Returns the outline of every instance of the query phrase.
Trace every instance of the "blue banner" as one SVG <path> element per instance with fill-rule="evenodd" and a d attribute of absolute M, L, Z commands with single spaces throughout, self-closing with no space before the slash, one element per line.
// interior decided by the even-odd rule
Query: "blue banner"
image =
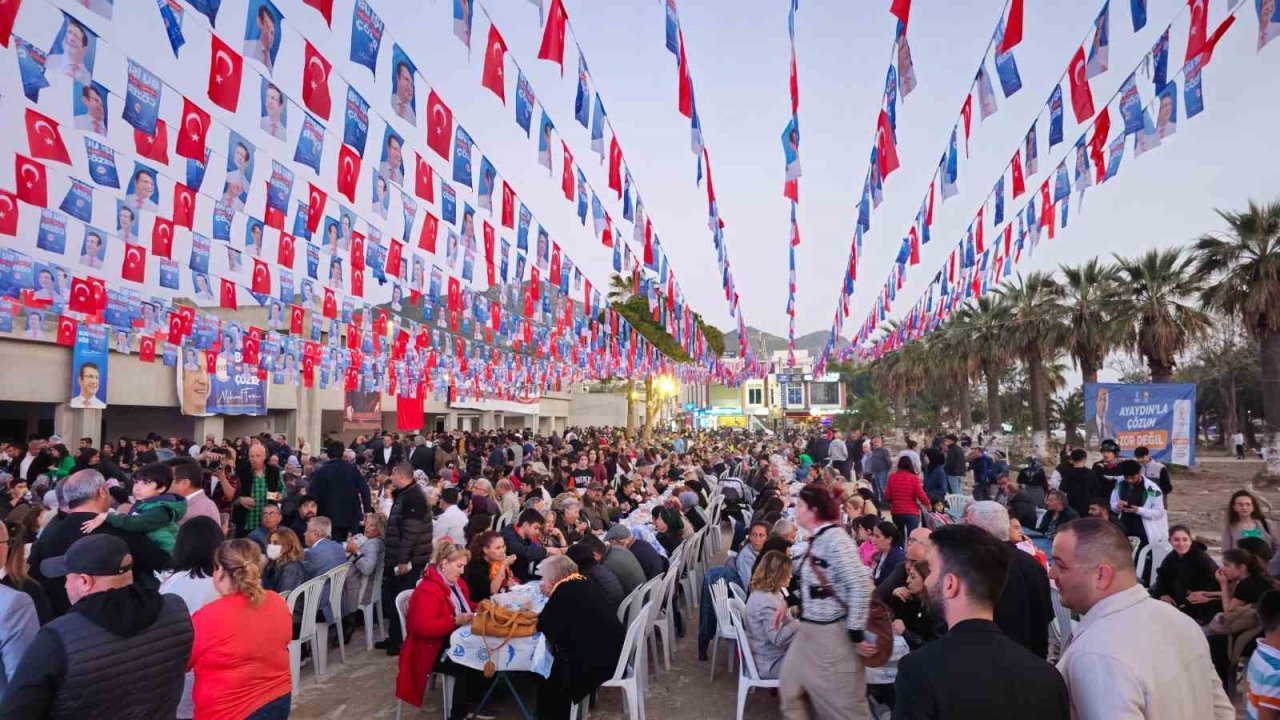
<path fill-rule="evenodd" d="M 189 348 L 176 374 L 182 414 L 195 416 L 226 415 L 246 415 L 261 416 L 266 414 L 266 383 L 259 379 L 256 368 L 240 362 L 243 343 L 242 333 L 238 325 L 231 323 L 223 327 L 222 352 L 216 359 L 213 374 L 209 373 L 205 351 Z"/>
<path fill-rule="evenodd" d="M 1049 136 L 1050 148 L 1063 141 L 1064 134 L 1063 123 L 1063 98 L 1061 84 L 1058 84 L 1053 90 L 1049 101 L 1050 121 L 1050 127 Z"/>
<path fill-rule="evenodd" d="M 515 114 L 518 125 L 526 132 L 526 136 L 530 137 L 534 97 L 533 91 L 523 72 L 519 72 L 516 95 Z"/>
<path fill-rule="evenodd" d="M 122 115 L 123 119 L 136 129 L 148 136 L 155 135 L 162 85 L 160 78 L 139 64 L 129 59 L 125 103 Z"/>
<path fill-rule="evenodd" d="M 70 186 L 60 206 L 60 210 L 85 223 L 92 222 L 93 194 L 92 188 L 88 183 L 74 178 L 70 178 Z"/>
<path fill-rule="evenodd" d="M 47 59 L 46 53 L 23 39 L 15 35 L 14 40 L 24 95 L 33 102 L 38 102 L 40 90 L 50 85 L 45 74 Z"/>
<path fill-rule="evenodd" d="M 293 161 L 311 168 L 319 175 L 324 139 L 324 128 L 316 119 L 309 114 L 305 114 L 294 155 Z"/>
<path fill-rule="evenodd" d="M 363 157 L 369 128 L 369 105 L 353 87 L 348 86 L 343 142 L 356 150 L 358 155 Z"/>
<path fill-rule="evenodd" d="M 1086 383 L 1084 389 L 1086 441 L 1089 447 L 1097 447 L 1102 440 L 1111 439 L 1118 441 L 1124 457 L 1132 457 L 1134 448 L 1141 446 L 1148 447 L 1154 460 L 1186 466 L 1196 465 L 1195 448 L 1196 388 L 1195 384 L 1130 384 Z"/>
<path fill-rule="evenodd" d="M 63 214 L 52 210 L 42 209 L 37 236 L 37 248 L 57 254 L 65 254 L 67 221 Z"/>
<path fill-rule="evenodd" d="M 83 324 L 78 327 L 73 352 L 70 407 L 78 409 L 106 409 L 108 363 L 107 359 L 108 347 L 106 328 L 100 325 Z M 61 318 L 59 322 L 76 322 L 68 318 Z"/>
<path fill-rule="evenodd" d="M 357 0 L 353 10 L 351 34 L 350 60 L 366 67 L 376 75 L 376 65 L 385 23 L 379 18 L 367 0 Z"/>

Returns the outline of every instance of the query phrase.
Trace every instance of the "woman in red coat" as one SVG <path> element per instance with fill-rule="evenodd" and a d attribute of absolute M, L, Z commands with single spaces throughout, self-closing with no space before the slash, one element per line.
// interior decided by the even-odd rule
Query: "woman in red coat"
<path fill-rule="evenodd" d="M 901 528 L 903 537 L 920 526 L 920 509 L 918 503 L 922 503 L 927 509 L 932 506 L 924 490 L 920 476 L 915 471 L 915 467 L 910 457 L 903 456 L 898 459 L 897 470 L 889 475 L 884 492 L 885 499 L 890 508 L 894 524 Z"/>
<path fill-rule="evenodd" d="M 413 591 L 406 614 L 405 640 L 399 658 L 399 670 L 396 682 L 396 698 L 417 707 L 421 707 L 428 676 L 434 671 L 454 676 L 455 680 L 450 720 L 458 720 L 465 716 L 472 676 L 479 672 L 453 663 L 441 654 L 454 630 L 471 622 L 473 618 L 468 589 L 461 576 L 469 557 L 466 547 L 444 538 L 436 543 L 433 561 Z"/>

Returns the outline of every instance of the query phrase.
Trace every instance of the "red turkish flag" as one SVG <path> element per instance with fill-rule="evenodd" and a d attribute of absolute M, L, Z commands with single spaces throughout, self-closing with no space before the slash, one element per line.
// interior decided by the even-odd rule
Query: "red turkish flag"
<path fill-rule="evenodd" d="M 1015 151 L 1011 164 L 1012 186 L 1012 197 L 1015 199 L 1025 192 L 1025 184 L 1023 170 L 1020 155 L 1020 151 Z"/>
<path fill-rule="evenodd" d="M 205 149 L 208 131 L 211 121 L 209 114 L 184 96 L 184 105 L 182 119 L 177 134 L 175 145 L 175 152 L 180 156 L 203 162 L 205 158 Z"/>
<path fill-rule="evenodd" d="M 195 309 L 189 306 L 177 306 L 176 314 L 181 318 L 182 324 L 181 333 L 185 336 L 191 333 L 193 323 L 195 315 Z"/>
<path fill-rule="evenodd" d="M 325 20 L 327 25 L 332 26 L 333 6 L 333 0 L 303 0 L 304 4 L 317 10 Z"/>
<path fill-rule="evenodd" d="M 601 235 L 601 241 L 604 246 L 611 248 L 614 246 L 612 221 L 610 216 L 606 211 L 605 216 L 605 226 Z"/>
<path fill-rule="evenodd" d="M 567 13 L 561 0 L 552 0 L 540 48 L 537 57 L 541 59 L 551 60 L 560 66 L 563 78 L 565 40 Z"/>
<path fill-rule="evenodd" d="M 105 283 L 102 279 L 90 276 L 87 280 L 90 290 L 90 296 L 93 309 L 89 312 L 94 313 L 101 313 L 107 308 L 108 297 Z"/>
<path fill-rule="evenodd" d="M 439 220 L 429 211 L 425 211 L 424 223 L 420 233 L 419 244 L 419 248 L 433 254 L 436 252 L 436 240 L 438 232 Z"/>
<path fill-rule="evenodd" d="M 976 220 L 975 239 L 976 252 L 980 254 L 985 251 L 984 234 L 984 216 L 985 206 L 979 209 Z"/>
<path fill-rule="evenodd" d="M 76 340 L 78 324 L 75 318 L 67 315 L 60 315 L 58 320 L 56 341 L 58 345 L 67 346 L 73 346 Z"/>
<path fill-rule="evenodd" d="M 1023 27 L 1023 0 L 1012 0 L 1005 25 L 1004 34 L 998 48 L 998 53 L 1005 53 L 1021 42 Z"/>
<path fill-rule="evenodd" d="M 263 221 L 266 226 L 278 230 L 283 230 L 285 219 L 285 210 L 267 205 L 264 208 Z"/>
<path fill-rule="evenodd" d="M 59 123 L 28 107 L 25 113 L 26 129 L 31 157 L 56 161 L 70 164 L 71 160 L 67 149 L 59 131 Z"/>
<path fill-rule="evenodd" d="M 505 55 L 507 51 L 507 47 L 495 24 L 491 23 L 487 42 L 485 60 L 482 78 L 482 85 L 492 91 L 505 103 Z"/>
<path fill-rule="evenodd" d="M 140 245 L 131 244 L 126 242 L 121 272 L 121 279 L 142 284 L 145 280 L 146 264 L 146 250 Z"/>
<path fill-rule="evenodd" d="M 242 360 L 246 365 L 255 366 L 259 364 L 260 356 L 260 338 L 255 337 L 251 334 L 246 334 L 243 342 L 242 355 Z"/>
<path fill-rule="evenodd" d="M 134 135 L 135 149 L 138 155 L 165 165 L 169 164 L 167 132 L 167 127 L 163 119 L 157 119 L 155 134 L 148 135 L 134 128 Z"/>
<path fill-rule="evenodd" d="M 98 311 L 94 297 L 91 282 L 87 279 L 73 276 L 71 284 L 68 309 L 73 312 L 93 314 Z"/>
<path fill-rule="evenodd" d="M 514 191 L 505 179 L 503 180 L 502 199 L 501 222 L 503 227 L 514 228 L 515 220 L 515 211 L 516 197 Z"/>
<path fill-rule="evenodd" d="M 353 231 L 351 239 L 350 261 L 352 268 L 364 270 L 365 265 L 365 236 L 358 232 Z"/>
<path fill-rule="evenodd" d="M 1081 46 L 1077 50 L 1069 64 L 1068 72 L 1072 104 L 1077 122 L 1082 124 L 1095 113 L 1090 86 L 1086 74 L 1086 60 L 1084 51 Z"/>
<path fill-rule="evenodd" d="M 231 113 L 235 113 L 238 106 L 243 61 L 241 56 L 225 43 L 215 34 L 211 34 L 211 53 L 207 94 L 211 101 Z"/>
<path fill-rule="evenodd" d="M 271 294 L 271 278 L 268 264 L 264 261 L 254 257 L 253 262 L 254 266 L 251 283 L 251 292 L 259 294 Z"/>
<path fill-rule="evenodd" d="M 427 142 L 429 147 L 447 160 L 449 159 L 452 139 L 452 126 L 453 122 L 451 110 L 432 89 L 429 94 L 427 108 Z"/>
<path fill-rule="evenodd" d="M 183 319 L 181 315 L 171 311 L 168 315 L 168 332 L 169 342 L 176 343 L 180 343 L 184 335 Z"/>
<path fill-rule="evenodd" d="M 1186 0 L 1190 14 L 1188 40 L 1184 62 L 1188 62 L 1193 58 L 1200 56 L 1205 48 L 1207 32 L 1207 24 L 1208 0 Z"/>
<path fill-rule="evenodd" d="M 154 336 L 141 336 L 139 343 L 139 359 L 144 362 L 150 363 L 154 363 L 156 355 L 156 342 Z"/>
<path fill-rule="evenodd" d="M 174 231 L 174 222 L 159 216 L 155 216 L 152 232 L 152 254 L 158 257 L 172 259 L 172 251 Z"/>
<path fill-rule="evenodd" d="M 291 305 L 290 316 L 290 332 L 296 334 L 301 334 L 303 331 L 304 309 L 301 305 Z"/>
<path fill-rule="evenodd" d="M 181 183 L 175 182 L 173 197 L 173 224 L 190 230 L 193 226 L 196 206 L 196 192 Z"/>
<path fill-rule="evenodd" d="M 886 112 L 882 109 L 878 118 L 875 142 L 877 150 L 879 169 L 882 180 L 888 178 L 889 174 L 899 167 L 899 161 L 893 136 L 893 132 Z"/>
<path fill-rule="evenodd" d="M 911 0 L 892 0 L 890 11 L 902 24 L 905 32 L 908 23 L 911 6 Z"/>
<path fill-rule="evenodd" d="M 16 235 L 19 216 L 19 209 L 17 204 L 18 196 L 6 190 L 0 190 L 0 234 L 12 236 Z"/>
<path fill-rule="evenodd" d="M 420 153 L 415 152 L 416 158 L 415 185 L 414 191 L 416 196 L 421 199 L 434 203 L 435 202 L 434 193 L 433 172 L 430 166 Z"/>
<path fill-rule="evenodd" d="M 220 307 L 234 310 L 238 308 L 237 297 L 237 288 L 235 283 L 228 279 L 222 278 L 220 288 Z"/>
<path fill-rule="evenodd" d="M 351 273 L 351 293 L 356 297 L 363 297 L 364 292 L 364 270 L 360 269 L 352 268 Z"/>
<path fill-rule="evenodd" d="M 315 185 L 309 183 L 307 227 L 309 233 L 313 234 L 317 231 L 320 220 L 322 216 L 327 199 L 327 193 Z"/>
<path fill-rule="evenodd" d="M 337 303 L 335 291 L 329 288 L 325 288 L 325 293 L 322 304 L 322 314 L 325 318 L 334 319 L 337 317 Z"/>
<path fill-rule="evenodd" d="M 692 86 L 683 39 L 682 30 L 678 36 L 679 40 L 678 67 L 678 110 L 683 116 L 691 118 L 693 109 Z"/>
<path fill-rule="evenodd" d="M 0 2 L 0 46 L 9 47 L 10 38 L 18 10 L 21 4 L 20 0 L 9 2 Z"/>
<path fill-rule="evenodd" d="M 1105 150 L 1109 133 L 1110 125 L 1109 109 L 1104 106 L 1094 121 L 1094 131 L 1089 143 L 1089 151 L 1095 167 L 1095 184 L 1100 184 L 1104 181 L 1106 174 Z"/>
<path fill-rule="evenodd" d="M 19 153 L 15 153 L 15 180 L 17 187 L 17 198 L 29 204 L 41 207 L 47 207 L 47 178 L 45 166 Z"/>
<path fill-rule="evenodd" d="M 337 179 L 337 186 L 338 192 L 344 195 L 351 202 L 356 202 L 354 197 L 358 185 L 361 163 L 361 156 L 352 148 L 344 144 L 340 148 L 338 160 Z"/>
<path fill-rule="evenodd" d="M 293 267 L 295 258 L 295 239 L 293 235 L 286 233 L 281 233 L 277 246 L 277 263 L 282 266 L 290 269 Z"/>
<path fill-rule="evenodd" d="M 575 183 L 572 165 L 573 165 L 573 156 L 566 143 L 562 142 L 564 160 L 562 176 L 562 189 L 567 200 L 574 201 L 574 195 Z"/>
<path fill-rule="evenodd" d="M 329 86 L 329 78 L 332 64 L 307 40 L 304 47 L 304 63 L 302 83 L 302 94 L 303 102 L 310 111 L 326 121 L 330 118 L 332 104 Z"/>
<path fill-rule="evenodd" d="M 615 135 L 611 137 L 609 155 L 608 187 L 616 191 L 619 198 L 621 198 L 623 188 L 622 177 L 622 164 L 623 158 L 622 151 Z"/>
<path fill-rule="evenodd" d="M 461 286 L 458 278 L 451 276 L 448 278 L 447 291 L 447 309 L 451 311 L 455 311 L 461 306 Z"/>
<path fill-rule="evenodd" d="M 210 350 L 205 352 L 204 357 L 206 366 L 206 370 L 209 375 L 214 375 L 216 372 L 217 362 L 219 354 L 219 351 Z"/>

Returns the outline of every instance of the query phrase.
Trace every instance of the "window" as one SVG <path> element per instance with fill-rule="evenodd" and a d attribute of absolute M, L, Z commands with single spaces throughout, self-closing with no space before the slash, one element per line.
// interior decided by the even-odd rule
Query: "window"
<path fill-rule="evenodd" d="M 833 382 L 815 382 L 810 385 L 811 404 L 816 405 L 837 405 L 839 402 L 839 391 L 838 384 Z"/>
<path fill-rule="evenodd" d="M 747 389 L 747 405 L 761 405 L 763 402 L 763 388 L 757 387 L 753 387 Z"/>
<path fill-rule="evenodd" d="M 789 383 L 786 386 L 785 398 L 787 407 L 804 407 L 804 388 L 802 383 Z"/>

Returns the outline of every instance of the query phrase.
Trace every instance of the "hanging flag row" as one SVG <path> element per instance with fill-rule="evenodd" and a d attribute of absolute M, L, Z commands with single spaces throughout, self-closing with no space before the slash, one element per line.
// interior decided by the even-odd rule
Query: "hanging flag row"
<path fill-rule="evenodd" d="M 788 291 L 786 309 L 788 320 L 788 346 L 787 367 L 795 366 L 795 305 L 796 283 L 796 247 L 801 243 L 796 210 L 799 199 L 799 180 L 801 173 L 799 152 L 800 148 L 798 74 L 795 37 L 795 18 L 798 7 L 798 0 L 791 0 L 788 12 L 788 28 L 790 53 L 789 68 L 790 115 L 782 133 L 782 141 L 784 160 L 784 197 L 789 200 L 790 216 L 788 247 Z"/>

